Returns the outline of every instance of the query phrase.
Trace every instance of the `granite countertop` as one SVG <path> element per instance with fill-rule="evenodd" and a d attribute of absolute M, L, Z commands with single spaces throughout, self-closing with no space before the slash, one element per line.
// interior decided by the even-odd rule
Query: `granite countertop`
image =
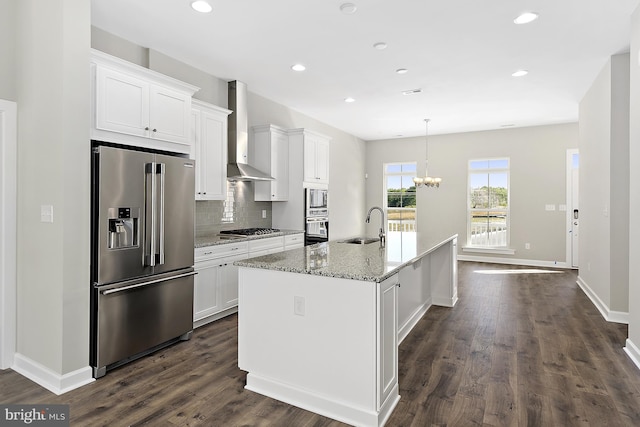
<path fill-rule="evenodd" d="M 391 232 L 387 234 L 386 247 L 381 248 L 378 241 L 364 245 L 347 243 L 343 240 L 326 242 L 274 254 L 267 255 L 234 262 L 238 266 L 306 274 L 365 281 L 380 282 L 393 275 L 401 268 L 414 262 L 457 237 L 457 234 L 444 238 L 430 238 L 414 232 Z"/>
<path fill-rule="evenodd" d="M 244 236 L 238 237 L 220 236 L 219 234 L 201 235 L 195 237 L 195 248 L 219 245 L 224 244 L 234 243 L 252 240 L 262 239 L 287 235 L 304 233 L 304 230 L 281 230 L 278 232 L 261 235 Z"/>

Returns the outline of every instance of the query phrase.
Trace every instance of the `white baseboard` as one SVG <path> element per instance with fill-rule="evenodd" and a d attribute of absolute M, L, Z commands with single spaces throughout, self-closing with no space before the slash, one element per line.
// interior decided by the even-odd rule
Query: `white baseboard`
<path fill-rule="evenodd" d="M 398 331 L 398 345 L 407 337 L 410 332 L 420 320 L 424 314 L 428 311 L 431 306 L 431 299 L 428 299 L 425 303 L 418 307 L 405 323 L 401 325 Z"/>
<path fill-rule="evenodd" d="M 433 305 L 441 306 L 446 307 L 450 307 L 450 308 L 454 307 L 458 300 L 457 295 L 455 297 L 449 298 L 433 297 Z"/>
<path fill-rule="evenodd" d="M 341 402 L 329 399 L 328 397 L 316 394 L 309 390 L 303 389 L 250 373 L 247 373 L 245 388 L 252 391 L 298 407 L 354 426 L 383 426 L 400 399 L 397 383 L 379 411 L 371 410 L 350 405 L 346 402 Z"/>
<path fill-rule="evenodd" d="M 85 367 L 69 373 L 61 375 L 17 352 L 14 358 L 13 370 L 35 382 L 41 386 L 58 395 L 60 395 L 77 388 L 95 381 L 92 375 L 92 370 L 90 366 Z"/>
<path fill-rule="evenodd" d="M 627 338 L 625 347 L 623 348 L 624 350 L 637 367 L 640 369 L 640 350 L 629 338 L 628 340 Z"/>
<path fill-rule="evenodd" d="M 514 265 L 518 265 L 553 268 L 572 268 L 565 262 L 551 261 L 520 259 L 485 256 L 465 255 L 457 255 L 457 259 L 460 261 L 467 261 L 488 263 L 492 263 Z"/>
<path fill-rule="evenodd" d="M 599 311 L 605 320 L 609 322 L 628 324 L 629 322 L 629 313 L 627 312 L 612 311 L 598 296 L 592 289 L 583 279 L 580 275 L 577 279 L 578 285 L 592 302 Z"/>

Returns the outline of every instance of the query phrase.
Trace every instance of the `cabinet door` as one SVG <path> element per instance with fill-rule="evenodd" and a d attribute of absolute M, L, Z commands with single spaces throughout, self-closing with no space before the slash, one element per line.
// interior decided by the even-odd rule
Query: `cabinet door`
<path fill-rule="evenodd" d="M 222 300 L 223 308 L 229 308 L 238 305 L 238 267 L 233 265 L 233 262 L 230 262 L 223 267 L 223 281 L 224 285 L 222 287 Z"/>
<path fill-rule="evenodd" d="M 191 97 L 187 94 L 158 85 L 153 84 L 150 88 L 149 118 L 150 136 L 151 138 L 189 145 L 191 106 Z"/>
<path fill-rule="evenodd" d="M 324 140 L 318 140 L 316 143 L 316 148 L 315 152 L 316 160 L 316 173 L 317 181 L 323 183 L 329 183 L 329 142 Z"/>
<path fill-rule="evenodd" d="M 96 66 L 96 129 L 115 132 L 144 137 L 148 135 L 149 121 L 149 83 L 141 79 L 104 67 Z"/>
<path fill-rule="evenodd" d="M 303 178 L 304 181 L 313 182 L 317 182 L 316 169 L 316 157 L 315 153 L 316 149 L 316 142 L 314 139 L 305 136 L 303 146 L 304 167 Z"/>
<path fill-rule="evenodd" d="M 226 174 L 227 152 L 226 116 L 222 117 L 211 113 L 207 111 L 202 111 L 201 120 L 201 153 L 203 177 L 203 182 L 202 195 L 205 200 L 225 200 L 227 185 Z"/>
<path fill-rule="evenodd" d="M 219 291 L 220 275 L 220 265 L 216 262 L 206 262 L 199 266 L 196 263 L 196 274 L 194 282 L 194 322 L 220 311 L 221 307 L 221 300 Z"/>
<path fill-rule="evenodd" d="M 398 318 L 397 313 L 398 301 L 397 294 L 398 276 L 396 275 L 379 284 L 378 307 L 378 333 L 379 341 L 378 356 L 378 369 L 379 379 L 378 390 L 379 394 L 378 407 L 379 409 L 396 386 L 398 382 Z"/>
<path fill-rule="evenodd" d="M 191 158 L 195 160 L 195 193 L 196 199 L 200 199 L 204 186 L 203 181 L 202 158 L 203 160 L 202 149 L 202 141 L 200 129 L 201 129 L 201 112 L 196 109 L 192 109 L 191 116 Z"/>
<path fill-rule="evenodd" d="M 280 133 L 275 133 L 273 136 L 273 143 L 271 161 L 271 171 L 272 175 L 275 179 L 272 183 L 272 201 L 287 201 L 289 194 L 289 143 L 288 136 Z"/>

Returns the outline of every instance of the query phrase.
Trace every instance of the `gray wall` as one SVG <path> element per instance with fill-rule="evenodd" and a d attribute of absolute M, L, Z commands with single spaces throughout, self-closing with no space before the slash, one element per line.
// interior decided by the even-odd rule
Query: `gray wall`
<path fill-rule="evenodd" d="M 631 20 L 630 74 L 630 116 L 636 118 L 630 122 L 630 218 L 634 219 L 630 224 L 629 258 L 630 262 L 629 277 L 629 340 L 636 348 L 640 350 L 640 262 L 640 221 L 634 220 L 640 218 L 640 120 L 636 120 L 640 115 L 640 7 L 635 10 Z"/>
<path fill-rule="evenodd" d="M 16 36 L 16 8 L 17 2 L 14 0 L 0 0 L 0 99 L 15 101 L 17 100 L 15 77 L 15 45 L 13 42 Z"/>
<path fill-rule="evenodd" d="M 609 311 L 628 313 L 628 280 L 629 263 L 628 256 L 629 240 L 628 236 L 629 222 L 629 54 L 613 56 L 606 64 L 580 103 L 580 209 L 581 213 L 580 230 L 580 280 L 594 292 Z"/>
<path fill-rule="evenodd" d="M 467 240 L 467 172 L 469 159 L 500 157 L 510 157 L 510 198 L 511 228 L 510 247 L 516 250 L 515 255 L 500 255 L 482 254 L 483 257 L 494 257 L 564 263 L 566 256 L 566 213 L 558 210 L 559 204 L 566 204 L 566 150 L 578 147 L 578 126 L 574 123 L 570 124 L 429 136 L 429 174 L 444 179 L 439 189 L 417 189 L 418 230 L 438 237 L 458 233 L 460 253 Z M 424 175 L 425 137 L 367 142 L 367 206 L 383 205 L 383 163 L 402 161 L 417 161 L 419 174 Z M 546 204 L 556 204 L 556 211 L 545 211 Z M 376 235 L 375 224 L 367 230 L 367 235 Z M 525 243 L 530 243 L 530 250 L 525 249 Z"/>
<path fill-rule="evenodd" d="M 15 21 L 17 32 L 14 39 L 16 53 L 16 89 L 18 112 L 17 297 L 17 352 L 58 374 L 65 374 L 88 366 L 89 292 L 89 199 L 90 192 L 89 97 L 88 67 L 90 32 L 90 0 L 21 0 L 16 2 L 16 12 L 8 18 Z M 54 223 L 44 223 L 40 221 L 40 205 L 53 205 Z"/>

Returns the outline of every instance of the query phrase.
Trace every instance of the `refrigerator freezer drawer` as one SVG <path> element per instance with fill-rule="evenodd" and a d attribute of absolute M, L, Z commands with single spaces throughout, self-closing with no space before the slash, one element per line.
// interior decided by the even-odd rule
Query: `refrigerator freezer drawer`
<path fill-rule="evenodd" d="M 139 283 L 128 282 L 119 287 L 109 286 L 95 289 L 97 301 L 95 351 L 94 377 L 105 375 L 107 369 L 114 367 L 164 343 L 192 332 L 193 294 L 193 271 L 190 269 L 179 274 L 162 277 L 154 277 Z"/>

